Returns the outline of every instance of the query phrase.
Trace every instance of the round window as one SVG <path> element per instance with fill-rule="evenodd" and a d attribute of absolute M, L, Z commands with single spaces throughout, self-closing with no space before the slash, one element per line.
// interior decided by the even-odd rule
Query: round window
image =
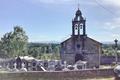
<path fill-rule="evenodd" d="M 80 44 L 77 44 L 77 48 L 80 48 Z"/>

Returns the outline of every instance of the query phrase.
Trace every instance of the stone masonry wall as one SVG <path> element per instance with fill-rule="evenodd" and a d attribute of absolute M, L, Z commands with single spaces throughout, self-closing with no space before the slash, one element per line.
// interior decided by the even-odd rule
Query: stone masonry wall
<path fill-rule="evenodd" d="M 101 56 L 100 63 L 101 61 L 101 65 L 109 65 L 113 63 L 114 61 L 115 63 L 115 56 Z M 118 56 L 118 62 L 120 62 L 120 56 Z"/>
<path fill-rule="evenodd" d="M 94 70 L 88 70 L 74 71 L 59 72 L 18 72 L 10 73 L 6 72 L 4 73 L 0 73 L 0 80 L 79 80 L 89 78 L 87 79 L 93 78 L 102 77 L 100 78 L 104 77 L 102 78 L 107 77 L 113 77 L 114 75 L 113 69 L 98 69 Z"/>

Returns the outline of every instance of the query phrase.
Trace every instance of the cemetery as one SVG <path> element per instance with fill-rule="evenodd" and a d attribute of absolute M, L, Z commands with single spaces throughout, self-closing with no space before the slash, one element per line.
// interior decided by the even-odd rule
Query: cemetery
<path fill-rule="evenodd" d="M 79 7 L 78 7 L 72 20 L 71 32 L 72 32 L 71 36 L 58 44 L 53 45 L 51 44 L 47 45 L 36 43 L 37 44 L 32 43 L 28 43 L 28 37 L 25 33 L 25 32 L 22 28 L 18 26 L 14 27 L 14 31 L 7 33 L 1 38 L 0 43 L 0 80 L 102 80 L 120 80 L 120 56 L 118 53 L 118 40 L 116 39 L 114 40 L 115 44 L 113 45 L 112 46 L 114 55 L 107 56 L 103 54 L 105 51 L 108 52 L 107 50 L 103 49 L 103 43 L 100 42 L 88 36 L 87 31 L 86 19 L 83 15 Z"/>
<path fill-rule="evenodd" d="M 14 59 L 4 60 L 0 63 L 1 67 L 0 69 L 5 70 L 1 72 L 0 73 L 0 80 L 17 80 L 15 79 L 22 80 L 34 80 L 32 79 L 37 80 L 67 80 L 67 79 L 70 80 L 79 80 L 90 79 L 92 80 L 94 78 L 112 78 L 112 79 L 116 76 L 118 75 L 120 68 L 119 70 L 119 66 L 114 69 L 113 67 L 105 68 L 92 68 L 94 69 L 90 68 L 86 68 L 86 62 L 82 61 L 78 61 L 75 65 L 69 65 L 65 62 L 63 62 L 59 60 L 43 61 L 36 59 L 32 57 L 24 56 L 26 57 L 17 57 Z M 118 80 L 120 79 L 115 79 Z M 32 77 L 33 76 L 35 77 Z"/>
<path fill-rule="evenodd" d="M 24 71 L 26 72 L 27 71 L 64 71 L 77 70 L 81 70 L 86 69 L 86 62 L 82 61 L 78 61 L 75 65 L 69 65 L 65 63 L 67 62 L 63 62 L 60 60 L 39 60 L 32 57 L 25 56 L 23 57 L 17 57 L 14 59 L 4 60 L 0 62 L 1 68 L 5 68 L 3 69 L 9 72 L 16 72 L 21 71 L 19 72 Z"/>

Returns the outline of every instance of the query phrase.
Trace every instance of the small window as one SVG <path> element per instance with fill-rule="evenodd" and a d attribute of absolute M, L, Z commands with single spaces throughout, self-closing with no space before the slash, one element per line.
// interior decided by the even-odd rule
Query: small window
<path fill-rule="evenodd" d="M 77 44 L 77 48 L 80 48 L 80 44 Z"/>

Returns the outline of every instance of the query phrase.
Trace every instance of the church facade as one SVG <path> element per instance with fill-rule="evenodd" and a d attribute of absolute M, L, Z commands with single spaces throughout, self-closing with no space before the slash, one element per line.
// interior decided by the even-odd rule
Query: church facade
<path fill-rule="evenodd" d="M 100 55 L 102 51 L 102 44 L 99 42 L 87 36 L 86 31 L 86 20 L 87 19 L 83 18 L 81 11 L 78 9 L 76 12 L 74 19 L 72 21 L 72 33 L 71 37 L 61 43 L 61 50 L 60 54 L 62 61 L 66 61 L 68 63 L 66 64 L 71 64 L 72 65 L 76 63 L 78 61 L 86 61 L 87 63 L 87 67 L 91 68 L 95 67 L 99 67 L 100 61 Z"/>

